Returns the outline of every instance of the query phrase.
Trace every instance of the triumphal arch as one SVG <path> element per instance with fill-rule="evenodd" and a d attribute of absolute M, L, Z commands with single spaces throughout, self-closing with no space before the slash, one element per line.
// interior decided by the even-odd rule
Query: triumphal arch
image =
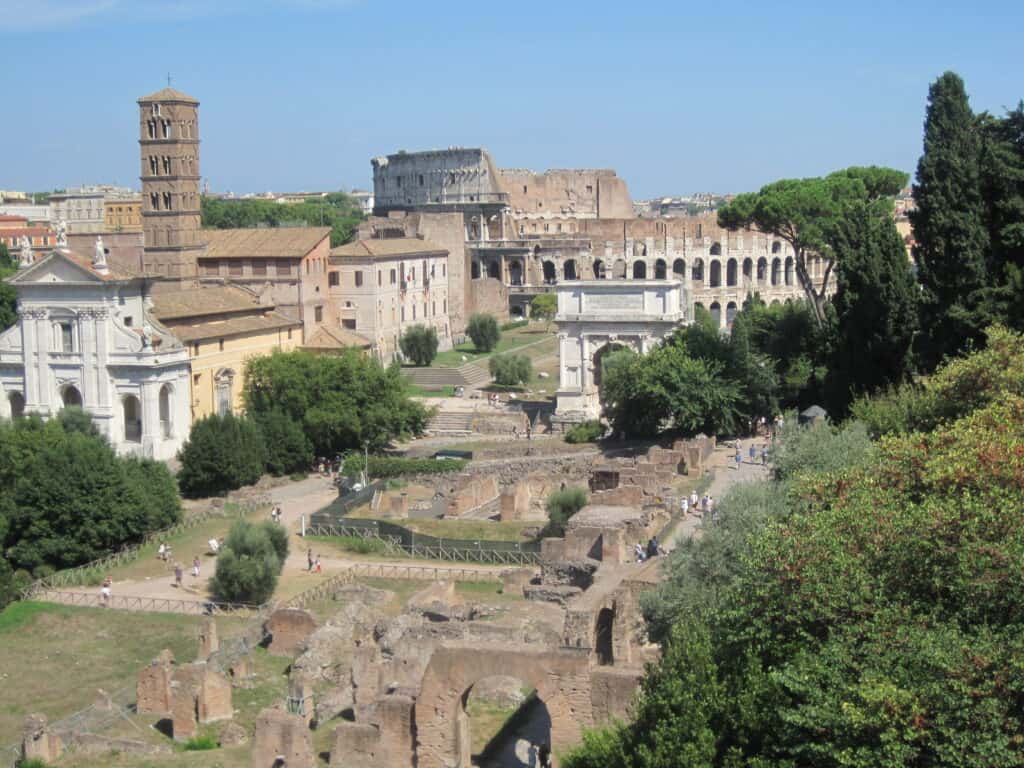
<path fill-rule="evenodd" d="M 556 427 L 599 417 L 601 412 L 599 396 L 603 359 L 610 352 L 625 347 L 643 355 L 681 325 L 692 321 L 692 304 L 686 286 L 679 280 L 596 280 L 560 283 L 557 288 L 558 307 L 555 320 L 558 328 L 560 372 L 554 421 Z"/>

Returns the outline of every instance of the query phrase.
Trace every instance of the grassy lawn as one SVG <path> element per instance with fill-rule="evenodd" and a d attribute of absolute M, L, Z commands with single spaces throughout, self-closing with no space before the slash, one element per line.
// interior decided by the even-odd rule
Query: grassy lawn
<path fill-rule="evenodd" d="M 439 398 L 455 396 L 455 388 L 452 386 L 444 386 L 438 389 L 428 389 L 409 383 L 407 386 L 407 392 L 410 397 L 434 397 Z"/>
<path fill-rule="evenodd" d="M 40 712 L 55 720 L 78 711 L 94 701 L 98 687 L 110 692 L 135 683 L 138 670 L 165 648 L 170 648 L 180 663 L 193 661 L 197 650 L 197 633 L 200 617 L 73 607 L 21 601 L 7 607 L 0 615 L 0 738 L 0 745 L 19 740 L 23 718 L 29 713 Z M 222 638 L 231 636 L 245 624 L 241 619 L 217 618 L 218 630 Z"/>
<path fill-rule="evenodd" d="M 524 541 L 523 529 L 537 526 L 537 522 L 519 521 L 455 520 L 415 518 L 417 519 L 403 519 L 390 521 L 420 533 L 441 538 L 493 541 Z"/>
<path fill-rule="evenodd" d="M 553 350 L 556 342 L 554 332 L 545 332 L 545 325 L 538 323 L 502 332 L 501 337 L 495 349 L 491 352 L 481 352 L 477 350 L 471 341 L 458 345 L 452 349 L 440 352 L 431 363 L 431 367 L 459 367 L 467 362 L 484 360 L 491 355 L 509 352 L 539 341 L 549 341 Z M 545 343 L 538 347 L 547 347 Z M 467 358 L 464 362 L 463 357 Z"/>

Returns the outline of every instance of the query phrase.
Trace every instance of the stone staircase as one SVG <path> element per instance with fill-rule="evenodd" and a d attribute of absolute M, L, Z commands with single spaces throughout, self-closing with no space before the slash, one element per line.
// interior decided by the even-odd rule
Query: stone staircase
<path fill-rule="evenodd" d="M 402 374 L 417 386 L 426 389 L 438 389 L 461 386 L 468 388 L 476 388 L 489 383 L 491 379 L 486 369 L 478 365 L 468 363 L 458 368 L 444 368 L 410 367 L 402 368 Z"/>
<path fill-rule="evenodd" d="M 426 431 L 429 435 L 446 436 L 469 436 L 472 432 L 472 421 L 474 414 L 470 411 L 439 411 L 428 424 Z"/>

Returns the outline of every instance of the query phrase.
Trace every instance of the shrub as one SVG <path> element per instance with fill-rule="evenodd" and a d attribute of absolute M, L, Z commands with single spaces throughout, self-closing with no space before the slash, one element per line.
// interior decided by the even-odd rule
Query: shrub
<path fill-rule="evenodd" d="M 566 522 L 586 505 L 588 497 L 586 491 L 579 487 L 570 487 L 556 491 L 549 496 L 546 503 L 546 508 L 549 520 L 541 535 L 545 537 L 558 537 L 564 535 Z"/>
<path fill-rule="evenodd" d="M 176 481 L 165 463 L 148 459 L 129 458 L 123 460 L 126 482 L 140 496 L 142 509 L 145 515 L 147 532 L 170 527 L 181 520 L 181 506 Z"/>
<path fill-rule="evenodd" d="M 289 550 L 288 530 L 282 525 L 268 520 L 259 525 L 267 533 L 276 555 L 282 564 L 286 561 Z"/>
<path fill-rule="evenodd" d="M 273 593 L 284 562 L 278 555 L 280 542 L 271 537 L 268 524 L 256 525 L 241 520 L 232 527 L 217 558 L 215 573 L 210 585 L 213 593 L 218 600 L 225 602 L 259 604 L 266 602 Z M 287 541 L 285 541 L 285 554 L 287 551 Z"/>
<path fill-rule="evenodd" d="M 500 339 L 501 333 L 497 321 L 493 315 L 478 312 L 470 317 L 467 327 L 467 334 L 473 342 L 475 349 L 479 352 L 489 352 L 493 350 Z"/>
<path fill-rule="evenodd" d="M 397 457 L 369 456 L 368 476 L 375 479 L 384 479 L 409 474 L 440 474 L 459 471 L 468 464 L 467 460 L 450 458 L 444 459 L 412 459 Z M 349 477 L 356 477 L 364 470 L 365 464 L 363 454 L 351 453 L 343 463 L 343 474 Z"/>
<path fill-rule="evenodd" d="M 264 465 L 264 450 L 259 430 L 254 421 L 247 417 L 236 417 L 229 413 L 222 416 L 210 415 L 194 423 L 189 438 L 178 454 L 182 466 L 177 478 L 183 494 L 190 497 L 210 496 L 239 488 L 256 482 L 262 474 Z"/>
<path fill-rule="evenodd" d="M 605 429 L 599 420 L 588 420 L 574 426 L 567 431 L 564 438 L 565 442 L 571 444 L 597 442 L 604 435 Z"/>
<path fill-rule="evenodd" d="M 531 317 L 538 320 L 542 319 L 546 321 L 546 329 L 550 329 L 550 324 L 556 315 L 557 311 L 557 296 L 552 293 L 542 293 L 534 297 L 531 302 L 530 309 L 530 313 Z"/>
<path fill-rule="evenodd" d="M 527 383 L 532 375 L 532 365 L 529 357 L 522 354 L 493 355 L 489 361 L 489 369 L 497 384 L 505 386 L 513 386 Z"/>
<path fill-rule="evenodd" d="M 300 425 L 278 408 L 258 415 L 255 419 L 260 431 L 265 452 L 265 467 L 267 472 L 275 476 L 280 476 L 310 469 L 314 460 L 313 450 Z"/>
<path fill-rule="evenodd" d="M 91 416 L 80 407 L 76 406 L 72 406 L 61 409 L 57 416 L 57 421 L 66 433 L 78 432 L 96 437 L 100 437 L 100 433 Z"/>
<path fill-rule="evenodd" d="M 208 735 L 198 736 L 189 739 L 183 746 L 184 751 L 203 751 L 216 749 L 218 745 L 214 739 Z"/>
<path fill-rule="evenodd" d="M 403 355 L 417 366 L 429 366 L 437 353 L 439 343 L 436 331 L 434 328 L 419 324 L 409 327 L 401 337 L 400 346 Z"/>
<path fill-rule="evenodd" d="M 369 555 L 376 555 L 391 554 L 385 541 L 375 538 L 365 538 L 357 536 L 333 536 L 325 540 L 331 544 L 344 551 L 360 554 Z"/>

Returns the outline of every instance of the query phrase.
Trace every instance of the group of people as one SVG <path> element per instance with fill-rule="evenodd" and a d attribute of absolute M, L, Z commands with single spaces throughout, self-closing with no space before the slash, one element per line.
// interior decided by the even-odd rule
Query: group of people
<path fill-rule="evenodd" d="M 641 542 L 637 542 L 634 548 L 634 552 L 637 562 L 639 563 L 656 556 L 665 554 L 657 540 L 657 536 L 652 536 L 645 547 Z"/>
<path fill-rule="evenodd" d="M 749 460 L 750 464 L 755 464 L 760 453 L 761 465 L 766 467 L 768 458 L 768 445 L 763 443 L 759 451 L 756 444 L 752 442 L 749 447 Z M 741 467 L 743 460 L 742 443 L 738 439 L 736 443 L 735 460 L 735 464 L 737 471 Z"/>
<path fill-rule="evenodd" d="M 488 402 L 491 406 L 495 407 L 499 407 L 501 403 L 499 393 L 493 392 L 488 394 Z"/>
<path fill-rule="evenodd" d="M 307 557 L 308 566 L 307 571 L 311 573 L 316 573 L 318 574 L 322 573 L 322 568 L 321 559 L 318 553 L 314 559 L 312 548 L 308 548 Z"/>

